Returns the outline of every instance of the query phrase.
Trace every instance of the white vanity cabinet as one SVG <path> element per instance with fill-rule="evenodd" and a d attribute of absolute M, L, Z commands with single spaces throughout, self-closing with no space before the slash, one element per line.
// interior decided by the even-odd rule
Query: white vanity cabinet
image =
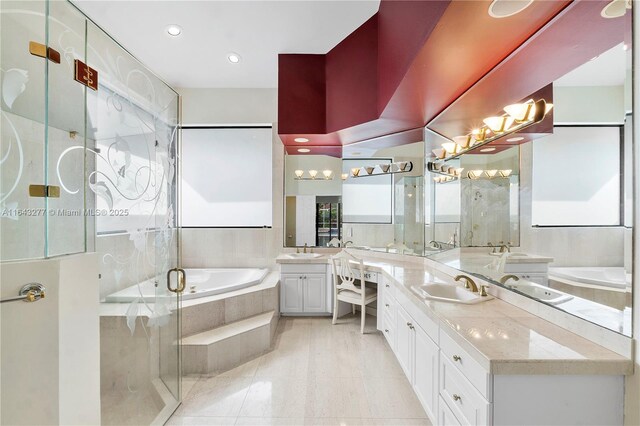
<path fill-rule="evenodd" d="M 582 424 L 589 425 L 623 425 L 624 375 L 519 374 L 491 374 L 487 366 L 480 363 L 477 356 L 472 356 L 473 347 L 463 347 L 455 337 L 455 331 L 448 325 L 433 318 L 396 283 L 383 277 L 378 289 L 378 308 L 384 313 L 378 317 L 378 327 L 383 333 L 432 423 L 439 425 L 513 425 L 517 424 L 548 425 Z"/>
<path fill-rule="evenodd" d="M 331 282 L 330 275 L 327 274 L 327 268 L 326 264 L 281 264 L 280 310 L 282 315 L 327 315 L 331 313 L 331 293 L 330 288 Z"/>
<path fill-rule="evenodd" d="M 378 316 L 378 324 L 388 341 L 427 414 L 431 420 L 435 421 L 437 413 L 439 354 L 439 347 L 413 316 L 405 310 L 395 296 L 394 286 L 384 278 L 378 286 L 379 307 L 378 312 L 382 311 L 383 314 Z M 437 325 L 428 323 L 432 320 L 421 318 L 423 323 L 432 331 L 434 326 L 436 331 L 435 337 L 437 338 Z M 398 293 L 398 297 L 402 300 L 404 296 Z"/>

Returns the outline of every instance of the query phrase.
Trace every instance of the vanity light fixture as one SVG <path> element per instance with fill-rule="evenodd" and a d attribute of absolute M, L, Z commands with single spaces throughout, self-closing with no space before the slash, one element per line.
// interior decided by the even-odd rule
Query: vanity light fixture
<path fill-rule="evenodd" d="M 372 166 L 364 166 L 359 168 L 355 168 L 351 169 L 351 176 L 355 178 L 356 177 L 379 176 L 389 174 L 405 173 L 413 171 L 413 163 L 410 161 L 398 161 L 400 162 L 392 163 L 380 164 Z M 363 168 L 366 172 L 366 174 L 360 174 L 360 172 Z M 376 172 L 376 168 L 380 169 L 380 172 Z"/>
<path fill-rule="evenodd" d="M 448 142 L 442 144 L 442 147 L 447 154 L 452 155 L 458 153 L 458 147 L 459 145 L 454 142 Z"/>
<path fill-rule="evenodd" d="M 527 102 L 511 104 L 504 107 L 505 115 L 489 117 L 483 120 L 485 125 L 479 128 L 473 129 L 469 134 L 455 137 L 453 141 L 442 144 L 442 151 L 438 149 L 433 150 L 433 154 L 437 159 L 441 159 L 446 161 L 458 157 L 463 154 L 481 147 L 507 135 L 519 132 L 526 128 L 543 120 L 548 112 L 552 109 L 553 104 L 547 102 L 543 99 L 534 102 L 531 98 Z M 490 152 L 495 150 L 495 148 L 489 149 L 485 150 L 481 150 L 481 152 Z M 466 149 L 463 145 L 467 145 Z"/>
<path fill-rule="evenodd" d="M 483 170 L 472 170 L 467 173 L 467 177 L 470 179 L 478 179 L 482 176 L 483 172 Z"/>
<path fill-rule="evenodd" d="M 322 174 L 324 179 L 318 179 L 318 171 L 313 169 L 308 171 L 309 177 L 304 177 L 304 170 L 295 170 L 294 173 L 296 177 L 293 179 L 298 180 L 333 180 L 333 170 L 323 170 Z"/>
<path fill-rule="evenodd" d="M 176 37 L 180 35 L 182 31 L 182 28 L 179 26 L 175 24 L 170 24 L 172 25 L 167 26 L 166 31 L 170 36 Z"/>
<path fill-rule="evenodd" d="M 514 121 L 514 118 L 510 116 L 497 116 L 493 117 L 484 118 L 483 122 L 490 128 L 492 132 L 497 133 L 503 133 L 510 128 Z"/>
<path fill-rule="evenodd" d="M 300 143 L 304 143 L 309 142 L 309 139 L 307 138 L 302 137 L 298 137 L 294 139 L 295 142 Z"/>
<path fill-rule="evenodd" d="M 240 62 L 241 60 L 241 56 L 236 53 L 232 53 L 234 52 L 227 54 L 227 58 L 230 63 L 236 64 Z"/>
<path fill-rule="evenodd" d="M 301 148 L 297 150 L 297 152 L 302 153 L 309 153 L 310 151 L 310 149 L 305 148 Z"/>
<path fill-rule="evenodd" d="M 447 153 L 446 153 L 445 149 L 441 148 L 437 148 L 432 151 L 436 158 L 439 159 L 444 159 Z"/>
<path fill-rule="evenodd" d="M 460 178 L 462 172 L 465 168 L 457 168 L 443 164 L 437 164 L 430 161 L 427 165 L 428 171 L 441 175 L 433 178 L 436 183 L 440 183 L 449 182 Z"/>

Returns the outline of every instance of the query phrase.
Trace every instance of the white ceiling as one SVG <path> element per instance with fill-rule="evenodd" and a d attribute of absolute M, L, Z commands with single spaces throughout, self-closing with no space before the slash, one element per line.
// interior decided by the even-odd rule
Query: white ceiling
<path fill-rule="evenodd" d="M 377 12 L 380 0 L 344 0 L 250 1 L 134 1 L 72 0 L 77 6 L 159 76 L 174 87 L 193 88 L 277 88 L 277 53 L 325 53 Z M 182 34 L 178 37 L 170 37 L 165 30 L 170 23 L 182 26 Z M 230 52 L 238 53 L 242 59 L 239 64 L 231 64 L 226 58 Z"/>
<path fill-rule="evenodd" d="M 563 76 L 554 82 L 554 86 L 613 86 L 624 85 L 627 69 L 631 68 L 631 50 L 624 50 L 622 42 L 614 47 Z"/>

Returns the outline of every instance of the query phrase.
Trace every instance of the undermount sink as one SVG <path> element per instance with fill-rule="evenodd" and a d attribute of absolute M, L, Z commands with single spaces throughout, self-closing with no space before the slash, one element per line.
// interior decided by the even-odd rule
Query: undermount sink
<path fill-rule="evenodd" d="M 317 258 L 323 255 L 319 253 L 289 253 L 291 254 L 287 254 L 287 256 L 293 259 L 306 259 Z"/>
<path fill-rule="evenodd" d="M 571 300 L 573 296 L 557 291 L 548 287 L 531 283 L 532 284 L 518 283 L 510 283 L 505 286 L 519 292 L 536 299 L 549 304 L 556 305 Z"/>
<path fill-rule="evenodd" d="M 474 304 L 493 299 L 493 296 L 481 296 L 466 289 L 458 285 L 442 283 L 427 283 L 422 285 L 412 286 L 411 289 L 414 293 L 423 298 L 429 300 L 463 304 Z"/>

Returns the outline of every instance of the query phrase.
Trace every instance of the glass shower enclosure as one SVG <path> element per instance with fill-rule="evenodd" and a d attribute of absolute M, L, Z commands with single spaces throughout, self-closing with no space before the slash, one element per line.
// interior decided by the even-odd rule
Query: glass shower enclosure
<path fill-rule="evenodd" d="M 74 413 L 64 408 L 65 385 L 71 376 L 63 375 L 65 359 L 75 355 L 82 365 L 84 360 L 62 335 L 80 328 L 81 324 L 65 324 L 65 320 L 81 314 L 94 322 L 99 345 L 99 390 L 99 419 L 102 424 L 141 424 L 164 423 L 180 402 L 180 284 L 184 284 L 178 249 L 177 206 L 177 147 L 179 135 L 179 95 L 68 1 L 4 1 L 0 2 L 0 106 L 0 279 L 2 300 L 15 295 L 23 281 L 38 279 L 48 288 L 47 296 L 36 303 L 13 302 L 0 304 L 2 363 L 2 391 L 0 395 L 0 424 L 55 424 L 73 420 Z M 75 291 L 69 291 L 74 272 L 66 266 L 80 255 L 82 267 L 96 272 Z M 39 373 L 10 363 L 28 359 L 36 352 L 54 366 Z M 109 303 L 109 295 L 128 289 L 132 297 Z M 90 293 L 92 309 L 73 299 Z M 90 338 L 93 328 L 74 337 L 77 343 Z M 45 408 L 29 410 L 26 405 L 40 400 Z M 10 325 L 19 322 L 20 334 L 7 332 Z M 18 280 L 14 273 L 17 269 L 23 272 Z"/>

